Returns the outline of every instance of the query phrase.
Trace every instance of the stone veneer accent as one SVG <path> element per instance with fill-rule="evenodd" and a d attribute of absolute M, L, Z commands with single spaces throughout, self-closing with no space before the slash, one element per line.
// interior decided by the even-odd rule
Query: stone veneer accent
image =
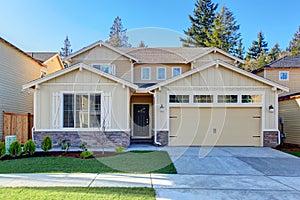
<path fill-rule="evenodd" d="M 164 146 L 168 145 L 169 141 L 168 140 L 169 136 L 169 132 L 167 131 L 157 131 L 157 141 L 161 143 L 163 147 Z"/>
<path fill-rule="evenodd" d="M 264 146 L 269 147 L 274 147 L 278 145 L 278 132 L 276 131 L 264 131 Z"/>
<path fill-rule="evenodd" d="M 108 132 L 108 131 L 104 134 L 100 131 L 44 131 L 35 131 L 33 135 L 34 135 L 34 141 L 37 146 L 37 147 L 41 147 L 41 144 L 43 139 L 47 134 L 51 137 L 53 145 L 53 147 L 58 147 L 58 143 L 64 139 L 65 139 L 70 142 L 72 148 L 73 147 L 79 147 L 80 143 L 83 142 L 87 142 L 88 146 L 91 147 L 97 148 L 98 147 L 115 147 L 122 146 L 126 148 L 130 145 L 130 133 L 128 132 L 118 131 Z"/>

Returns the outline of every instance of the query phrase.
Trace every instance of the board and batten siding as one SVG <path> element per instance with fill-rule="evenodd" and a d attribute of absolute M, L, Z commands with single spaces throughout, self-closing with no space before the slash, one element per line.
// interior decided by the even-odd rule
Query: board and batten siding
<path fill-rule="evenodd" d="M 62 112 L 61 105 L 57 112 L 53 107 L 57 107 L 53 95 L 57 94 L 60 95 L 64 92 L 103 92 L 103 95 L 111 97 L 103 100 L 105 104 L 110 103 L 106 101 L 111 101 L 111 118 L 110 129 L 125 130 L 129 130 L 129 119 L 130 115 L 129 110 L 129 88 L 125 87 L 118 83 L 89 71 L 85 70 L 75 70 L 64 75 L 60 76 L 48 81 L 41 84 L 39 89 L 36 90 L 37 103 L 36 122 L 36 129 L 39 130 L 55 129 L 62 130 Z M 53 122 L 58 119 L 58 127 L 54 127 L 55 124 Z M 56 118 L 54 114 L 58 112 L 58 118 Z M 60 106 L 62 103 L 60 98 Z"/>
<path fill-rule="evenodd" d="M 166 86 L 162 87 L 160 91 L 158 90 L 156 91 L 158 100 L 157 105 L 168 105 L 168 95 L 172 93 L 177 94 L 188 94 L 193 95 L 198 93 L 205 94 L 211 94 L 216 95 L 221 94 L 263 94 L 264 97 L 262 110 L 264 117 L 263 122 L 265 123 L 262 125 L 263 129 L 270 129 L 275 130 L 277 129 L 276 118 L 276 112 L 270 113 L 268 108 L 270 104 L 271 105 L 275 106 L 276 96 L 276 92 L 272 91 L 272 87 L 248 77 L 220 66 L 218 68 L 214 67 L 209 68 L 174 82 Z M 168 129 L 168 109 L 164 112 L 160 112 L 159 106 L 157 106 L 157 128 L 163 130 Z M 182 104 L 180 105 L 193 107 L 198 105 L 193 104 L 187 105 Z M 239 104 L 235 107 L 239 107 L 242 105 Z M 235 106 L 234 104 L 228 106 Z"/>
<path fill-rule="evenodd" d="M 1 69 L 0 78 L 0 136 L 0 140 L 2 139 L 3 127 L 3 115 L 2 111 L 10 112 L 15 113 L 33 113 L 33 94 L 26 92 L 21 93 L 22 85 L 40 77 L 41 71 L 40 71 L 42 66 L 33 60 L 9 45 L 5 43 L 0 41 L 0 71 Z"/>
<path fill-rule="evenodd" d="M 279 117 L 283 117 L 284 121 L 284 132 L 286 135 L 286 139 L 283 141 L 286 143 L 296 144 L 300 145 L 300 98 L 296 99 L 285 100 L 279 101 Z"/>

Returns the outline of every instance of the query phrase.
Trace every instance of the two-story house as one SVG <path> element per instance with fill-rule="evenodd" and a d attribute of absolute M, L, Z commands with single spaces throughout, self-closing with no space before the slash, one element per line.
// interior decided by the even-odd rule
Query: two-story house
<path fill-rule="evenodd" d="M 282 85 L 286 86 L 290 89 L 289 93 L 285 93 L 279 94 L 279 108 L 280 128 L 282 132 L 286 134 L 285 142 L 300 145 L 300 83 L 300 56 L 286 56 L 258 69 L 253 71 L 253 73 L 275 82 Z"/>
<path fill-rule="evenodd" d="M 66 137 L 74 147 L 82 141 L 87 141 L 89 146 L 97 146 L 105 144 L 105 146 L 129 146 L 132 140 L 151 140 L 156 145 L 185 146 L 275 146 L 279 143 L 278 130 L 278 94 L 283 91 L 288 92 L 288 88 L 276 83 L 245 71 L 237 67 L 243 61 L 217 48 L 116 48 L 100 41 L 75 52 L 64 60 L 71 66 L 22 86 L 34 93 L 34 138 L 38 146 L 45 135 L 51 136 L 55 144 Z"/>

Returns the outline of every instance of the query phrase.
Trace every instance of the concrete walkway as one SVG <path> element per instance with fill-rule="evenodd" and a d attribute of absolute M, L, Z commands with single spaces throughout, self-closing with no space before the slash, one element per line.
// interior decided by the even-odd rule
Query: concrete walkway
<path fill-rule="evenodd" d="M 25 186 L 29 187 L 60 186 L 93 187 L 144 187 L 155 188 L 157 195 L 157 199 L 165 200 L 168 199 L 267 199 L 300 199 L 300 159 L 296 157 L 268 148 L 228 147 L 202 148 L 194 147 L 189 148 L 179 147 L 174 148 L 169 147 L 160 149 L 168 151 L 171 158 L 174 163 L 178 173 L 174 175 L 158 174 L 0 174 L 0 187 L 14 187 Z M 136 146 L 131 150 L 146 150 L 146 147 Z"/>

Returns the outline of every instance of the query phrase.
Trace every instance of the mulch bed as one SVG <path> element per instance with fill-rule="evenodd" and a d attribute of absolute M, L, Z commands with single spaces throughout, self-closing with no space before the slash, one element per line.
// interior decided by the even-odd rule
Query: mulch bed
<path fill-rule="evenodd" d="M 284 145 L 280 145 L 276 147 L 277 150 L 286 151 L 300 151 L 300 147 L 299 145 L 289 144 L 282 144 Z"/>
<path fill-rule="evenodd" d="M 8 155 L 3 156 L 5 157 L 0 158 L 0 160 L 9 160 L 26 158 L 39 157 L 65 157 L 80 158 L 81 151 L 70 151 L 66 152 L 60 151 L 52 151 L 48 152 L 36 152 L 32 155 L 23 155 L 16 157 L 12 157 Z M 93 152 L 93 154 L 92 158 L 97 158 L 108 157 L 118 155 L 121 153 L 112 152 L 108 152 L 106 151 L 105 150 L 104 155 L 102 151 L 100 152 Z"/>

